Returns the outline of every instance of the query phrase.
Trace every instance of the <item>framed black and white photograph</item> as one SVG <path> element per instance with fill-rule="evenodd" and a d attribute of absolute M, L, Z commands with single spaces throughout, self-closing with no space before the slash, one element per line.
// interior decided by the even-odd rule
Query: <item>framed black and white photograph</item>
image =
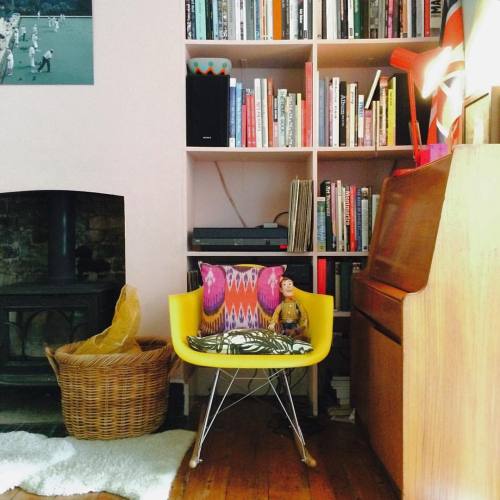
<path fill-rule="evenodd" d="M 94 83 L 93 60 L 93 39 L 92 0 L 0 0 L 0 85 L 42 85 L 65 84 L 90 85 Z"/>

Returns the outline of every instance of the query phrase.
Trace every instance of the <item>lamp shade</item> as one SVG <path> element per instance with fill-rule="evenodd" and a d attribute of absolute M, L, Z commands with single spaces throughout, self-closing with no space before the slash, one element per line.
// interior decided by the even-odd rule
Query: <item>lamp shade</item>
<path fill-rule="evenodd" d="M 418 53 L 399 47 L 394 49 L 391 55 L 390 62 L 391 66 L 406 72 L 411 72 L 415 84 L 424 98 L 429 96 L 438 87 L 442 80 L 450 61 L 451 51 L 449 47 L 443 48 L 439 47 L 422 53 Z"/>

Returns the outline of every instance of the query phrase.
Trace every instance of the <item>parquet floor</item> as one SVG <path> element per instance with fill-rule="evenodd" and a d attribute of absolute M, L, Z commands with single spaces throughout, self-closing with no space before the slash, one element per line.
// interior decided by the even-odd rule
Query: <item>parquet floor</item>
<path fill-rule="evenodd" d="M 169 498 L 175 500 L 341 500 L 395 500 L 399 497 L 394 493 L 384 473 L 355 425 L 347 423 L 332 422 L 327 419 L 303 419 L 302 424 L 310 452 L 318 463 L 317 469 L 309 469 L 302 464 L 283 418 L 269 403 L 249 400 L 222 414 L 208 438 L 202 454 L 204 461 L 194 470 L 188 469 L 190 451 L 186 456 L 179 470 Z M 0 495 L 0 500 L 31 500 L 35 499 L 68 500 L 115 500 L 119 497 L 106 493 L 97 493 L 67 497 L 41 497 L 16 489 Z"/>

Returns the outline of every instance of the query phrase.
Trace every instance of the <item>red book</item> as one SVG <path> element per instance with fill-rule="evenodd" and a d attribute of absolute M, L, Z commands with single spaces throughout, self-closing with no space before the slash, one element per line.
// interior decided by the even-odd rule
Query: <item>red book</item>
<path fill-rule="evenodd" d="M 270 77 L 267 80 L 267 106 L 268 128 L 268 146 L 273 148 L 273 88 L 273 81 Z"/>
<path fill-rule="evenodd" d="M 247 118 L 248 120 L 247 111 L 247 105 L 243 103 L 242 107 L 242 111 L 241 130 L 241 138 L 242 147 L 247 147 Z"/>
<path fill-rule="evenodd" d="M 424 37 L 430 37 L 431 33 L 430 32 L 430 0 L 424 0 Z"/>
<path fill-rule="evenodd" d="M 301 132 L 302 136 L 302 144 L 299 146 L 305 146 L 306 142 L 306 133 L 305 114 L 305 102 L 303 99 L 301 102 L 301 120 L 302 128 Z"/>
<path fill-rule="evenodd" d="M 304 138 L 303 143 L 306 147 L 312 147 L 312 114 L 313 92 L 313 83 L 312 62 L 309 61 L 305 63 L 305 89 L 306 93 L 304 119 L 305 117 L 305 134 Z"/>
<path fill-rule="evenodd" d="M 247 105 L 249 110 L 249 118 L 248 139 L 249 147 L 256 147 L 256 139 L 255 116 L 255 96 L 250 93 L 249 98 Z"/>
<path fill-rule="evenodd" d="M 326 283 L 327 265 L 326 258 L 319 258 L 317 265 L 317 294 L 326 294 Z"/>
<path fill-rule="evenodd" d="M 351 184 L 350 189 L 350 208 L 349 206 L 350 214 L 350 226 L 349 231 L 350 251 L 357 251 L 356 230 L 356 186 Z"/>

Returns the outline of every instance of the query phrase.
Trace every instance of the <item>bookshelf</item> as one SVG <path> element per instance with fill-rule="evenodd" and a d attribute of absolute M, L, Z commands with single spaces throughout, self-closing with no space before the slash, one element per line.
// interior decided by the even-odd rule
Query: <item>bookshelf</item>
<path fill-rule="evenodd" d="M 307 40 L 245 41 L 223 40 L 184 40 L 186 60 L 192 57 L 226 57 L 231 59 L 233 67 L 231 74 L 250 87 L 254 78 L 272 76 L 275 88 L 284 87 L 305 95 L 304 65 L 307 60 L 313 63 L 313 146 L 297 148 L 215 148 L 185 147 L 187 175 L 186 269 L 193 269 L 198 260 L 269 258 L 273 263 L 298 260 L 307 262 L 311 269 L 313 291 L 317 290 L 317 264 L 319 258 L 332 258 L 366 260 L 369 252 L 319 252 L 316 239 L 316 209 L 314 209 L 313 244 L 311 251 L 302 253 L 272 252 L 205 252 L 192 249 L 189 241 L 192 228 L 198 226 L 242 226 L 223 191 L 216 167 L 223 172 L 225 182 L 247 225 L 255 226 L 271 220 L 280 212 L 288 210 L 289 184 L 294 177 L 313 179 L 315 208 L 319 191 L 319 184 L 326 179 L 333 180 L 340 179 L 347 184 L 372 185 L 374 193 L 380 193 L 382 182 L 394 166 L 407 165 L 412 162 L 412 146 L 336 148 L 318 146 L 318 81 L 324 75 L 337 75 L 349 81 L 359 81 L 360 93 L 367 93 L 376 69 L 381 69 L 383 74 L 391 75 L 396 71 L 388 67 L 390 54 L 395 47 L 400 46 L 419 52 L 438 46 L 438 38 L 412 38 L 408 39 Z M 309 394 L 314 414 L 318 412 L 317 371 L 315 367 L 310 374 Z M 335 311 L 336 328 L 349 329 L 350 311 Z"/>

